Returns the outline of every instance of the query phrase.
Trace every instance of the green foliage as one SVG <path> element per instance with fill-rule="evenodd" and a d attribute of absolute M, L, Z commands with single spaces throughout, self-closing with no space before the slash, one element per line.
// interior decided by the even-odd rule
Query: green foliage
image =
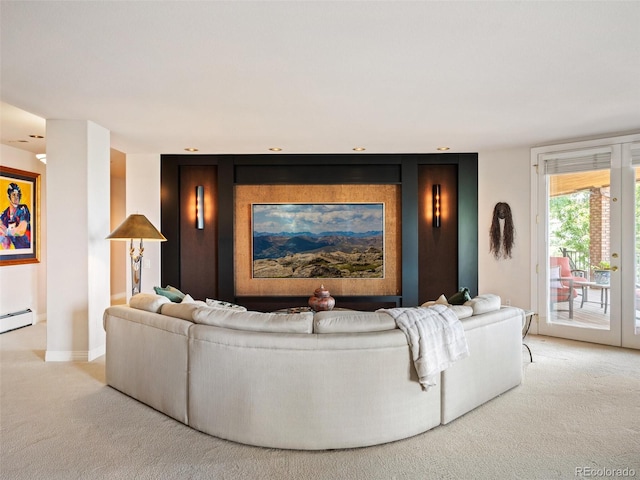
<path fill-rule="evenodd" d="M 609 270 L 610 268 L 610 262 L 606 261 L 600 261 L 597 265 L 593 265 L 590 267 L 594 270 Z"/>
<path fill-rule="evenodd" d="M 551 255 L 559 255 L 562 247 L 589 256 L 590 239 L 589 230 L 590 226 L 589 197 L 589 191 L 583 191 L 550 198 L 549 203 L 549 231 L 550 251 Z"/>

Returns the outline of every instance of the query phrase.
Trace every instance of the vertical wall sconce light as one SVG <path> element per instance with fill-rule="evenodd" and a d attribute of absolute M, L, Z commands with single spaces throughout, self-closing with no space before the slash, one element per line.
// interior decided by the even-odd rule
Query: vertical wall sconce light
<path fill-rule="evenodd" d="M 204 187 L 201 185 L 196 186 L 196 227 L 199 231 L 204 229 Z"/>
<path fill-rule="evenodd" d="M 441 226 L 441 184 L 434 184 L 433 187 L 432 208 L 433 216 L 433 227 L 438 228 Z"/>

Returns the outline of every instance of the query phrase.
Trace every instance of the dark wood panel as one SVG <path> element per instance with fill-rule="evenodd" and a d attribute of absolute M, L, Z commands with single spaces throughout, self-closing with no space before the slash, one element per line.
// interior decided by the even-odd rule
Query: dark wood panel
<path fill-rule="evenodd" d="M 216 298 L 218 294 L 217 289 L 217 242 L 218 238 L 217 215 L 218 208 L 217 179 L 217 166 L 180 166 L 180 283 L 179 287 L 183 292 L 188 293 L 195 299 Z M 202 230 L 196 228 L 195 202 L 195 192 L 198 185 L 204 186 L 205 223 Z"/>
<path fill-rule="evenodd" d="M 419 302 L 437 299 L 442 293 L 449 297 L 458 290 L 458 189 L 457 185 L 458 177 L 457 165 L 420 165 L 418 171 L 418 227 L 419 249 L 418 261 L 419 267 Z M 432 221 L 432 188 L 434 184 L 441 184 L 441 202 L 442 218 L 440 227 L 434 227 Z"/>
<path fill-rule="evenodd" d="M 400 165 L 343 165 L 321 164 L 319 165 L 237 165 L 235 169 L 235 180 L 237 184 L 247 184 L 252 185 L 271 184 L 380 184 L 400 183 Z"/>

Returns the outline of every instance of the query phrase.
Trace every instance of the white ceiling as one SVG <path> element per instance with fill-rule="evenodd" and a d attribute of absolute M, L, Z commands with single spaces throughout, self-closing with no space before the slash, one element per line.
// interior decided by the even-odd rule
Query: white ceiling
<path fill-rule="evenodd" d="M 268 153 L 268 147 L 282 147 L 284 153 L 343 153 L 362 145 L 370 152 L 434 152 L 437 146 L 448 145 L 452 151 L 480 151 L 554 143 L 558 141 L 640 131 L 640 2 L 512 2 L 234 1 L 1 1 L 1 58 L 2 143 L 36 151 L 38 146 L 15 142 L 45 129 L 43 119 L 88 119 L 112 131 L 112 147 L 127 153 L 183 153 L 186 147 L 197 147 L 201 153 Z"/>

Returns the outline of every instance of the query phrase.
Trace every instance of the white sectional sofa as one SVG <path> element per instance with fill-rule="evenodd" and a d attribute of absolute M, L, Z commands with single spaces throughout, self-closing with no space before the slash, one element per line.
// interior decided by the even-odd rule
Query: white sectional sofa
<path fill-rule="evenodd" d="M 470 354 L 444 371 L 436 387 L 423 391 L 419 383 L 405 335 L 397 328 L 392 317 L 382 312 L 339 311 L 291 314 L 244 312 L 211 308 L 197 303 L 172 303 L 163 296 L 140 294 L 131 299 L 130 305 L 109 307 L 104 313 L 104 326 L 107 333 L 106 378 L 110 386 L 198 430 L 224 439 L 264 447 L 317 450 L 369 446 L 409 437 L 447 423 L 521 383 L 523 310 L 512 307 L 499 307 L 462 319 Z"/>

